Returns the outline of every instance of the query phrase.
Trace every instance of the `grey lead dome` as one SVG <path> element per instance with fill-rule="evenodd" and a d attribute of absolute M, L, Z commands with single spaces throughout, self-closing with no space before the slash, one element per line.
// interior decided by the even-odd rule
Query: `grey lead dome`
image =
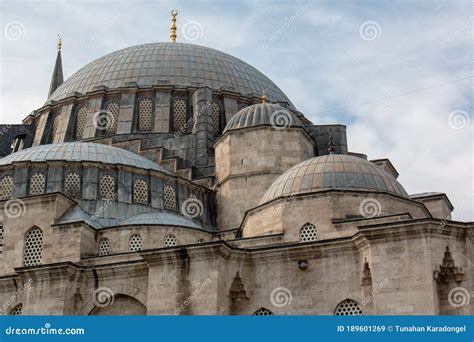
<path fill-rule="evenodd" d="M 185 43 L 179 43 L 160 42 L 135 46 L 122 49 L 104 56 L 90 63 L 75 73 L 50 95 L 49 100 L 61 100 L 71 92 L 87 93 L 97 86 L 106 86 L 110 88 L 116 88 L 124 86 L 129 82 L 135 82 L 140 86 L 150 86 L 160 84 L 167 84 L 175 86 L 207 86 L 215 90 L 227 87 L 241 94 L 251 93 L 257 96 L 264 91 L 272 102 L 287 102 L 292 106 L 291 102 L 281 90 L 266 76 L 250 65 L 235 57 L 211 48 Z"/>

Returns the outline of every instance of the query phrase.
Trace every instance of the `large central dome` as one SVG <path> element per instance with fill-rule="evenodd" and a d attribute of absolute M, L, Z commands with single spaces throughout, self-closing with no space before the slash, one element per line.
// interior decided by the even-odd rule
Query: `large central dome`
<path fill-rule="evenodd" d="M 284 93 L 268 78 L 250 65 L 237 58 L 214 49 L 185 43 L 166 43 L 162 42 L 140 45 L 122 49 L 104 56 L 90 63 L 74 74 L 53 93 L 49 99 L 54 100 L 60 100 L 72 92 L 86 93 L 95 87 L 104 85 L 110 88 L 122 87 L 129 82 L 135 82 L 140 86 L 150 86 L 160 84 L 167 84 L 175 86 L 207 86 L 215 90 L 225 87 L 229 87 L 240 94 L 252 93 L 257 96 L 265 91 L 271 102 L 286 102 L 291 103 Z"/>

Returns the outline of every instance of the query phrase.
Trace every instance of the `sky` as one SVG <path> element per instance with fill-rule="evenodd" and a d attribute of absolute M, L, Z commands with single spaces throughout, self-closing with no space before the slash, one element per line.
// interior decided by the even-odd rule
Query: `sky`
<path fill-rule="evenodd" d="M 455 207 L 454 220 L 474 221 L 473 134 L 474 85 L 474 2 L 466 0 L 432 1 L 385 0 L 371 1 L 320 1 L 304 0 L 282 1 L 226 1 L 222 0 L 194 1 L 82 1 L 0 0 L 0 17 L 2 32 L 0 46 L 0 123 L 17 123 L 45 102 L 55 59 L 57 34 L 61 33 L 63 42 L 62 56 L 65 79 L 94 59 L 122 48 L 143 43 L 169 40 L 170 10 L 178 9 L 178 41 L 208 46 L 236 56 L 257 68 L 275 82 L 301 111 L 315 124 L 341 123 L 347 126 L 349 151 L 365 153 L 369 159 L 389 158 L 400 174 L 399 180 L 410 194 L 433 191 L 446 193 Z"/>

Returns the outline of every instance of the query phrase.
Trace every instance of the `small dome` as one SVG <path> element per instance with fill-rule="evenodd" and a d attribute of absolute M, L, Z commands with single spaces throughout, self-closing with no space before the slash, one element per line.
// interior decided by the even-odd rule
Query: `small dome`
<path fill-rule="evenodd" d="M 85 142 L 68 142 L 66 143 L 43 145 L 29 148 L 12 154 L 0 159 L 0 166 L 18 162 L 28 161 L 33 162 L 56 161 L 84 161 L 99 162 L 107 164 L 119 164 L 132 166 L 143 169 L 148 169 L 170 173 L 152 161 L 132 152 L 119 148 L 107 145 Z"/>
<path fill-rule="evenodd" d="M 131 217 L 125 220 L 119 224 L 119 226 L 140 225 L 153 225 L 174 226 L 185 227 L 204 230 L 202 226 L 188 218 L 176 213 L 161 211 L 163 212 L 144 213 Z"/>
<path fill-rule="evenodd" d="M 294 166 L 278 177 L 266 191 L 261 201 L 261 204 L 268 202 L 278 197 L 311 192 L 323 191 L 331 189 L 346 190 L 359 190 L 366 191 L 385 192 L 408 198 L 408 194 L 397 180 L 386 172 L 376 165 L 364 159 L 347 155 L 328 155 L 312 158 L 307 160 Z"/>
<path fill-rule="evenodd" d="M 299 127 L 303 126 L 299 119 L 292 111 L 285 108 L 278 104 L 268 103 L 261 103 L 253 105 L 244 108 L 235 114 L 229 121 L 224 131 L 261 125 L 271 125 L 276 128 L 283 127 Z"/>

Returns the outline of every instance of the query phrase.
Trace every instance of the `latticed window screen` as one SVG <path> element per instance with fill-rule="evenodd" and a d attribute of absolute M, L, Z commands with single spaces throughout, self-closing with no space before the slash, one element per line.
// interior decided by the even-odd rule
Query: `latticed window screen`
<path fill-rule="evenodd" d="M 187 111 L 186 101 L 183 99 L 176 99 L 173 103 L 173 125 L 174 131 L 181 131 L 185 130 L 186 127 Z"/>
<path fill-rule="evenodd" d="M 68 173 L 65 179 L 65 191 L 66 195 L 71 197 L 74 198 L 80 198 L 81 196 L 81 179 L 79 174 L 75 173 Z"/>
<path fill-rule="evenodd" d="M 30 178 L 29 194 L 32 195 L 39 195 L 44 193 L 45 191 L 45 185 L 46 181 L 45 179 L 45 175 L 41 173 L 34 173 Z"/>
<path fill-rule="evenodd" d="M 205 243 L 205 239 L 200 238 L 200 239 L 197 240 L 197 243 L 201 243 L 199 244 Z"/>
<path fill-rule="evenodd" d="M 138 115 L 138 130 L 141 131 L 151 131 L 152 127 L 152 120 L 153 104 L 151 100 L 149 99 L 143 99 L 139 102 Z"/>
<path fill-rule="evenodd" d="M 110 242 L 108 238 L 102 238 L 99 242 L 99 256 L 104 256 L 109 254 L 110 248 Z"/>
<path fill-rule="evenodd" d="M 112 102 L 107 105 L 106 114 L 107 112 L 107 118 L 106 133 L 109 134 L 115 134 L 117 130 L 118 119 L 119 109 L 117 102 Z"/>
<path fill-rule="evenodd" d="M 219 133 L 220 127 L 220 107 L 218 103 L 216 102 L 212 102 L 212 107 L 213 121 L 214 131 L 215 133 Z"/>
<path fill-rule="evenodd" d="M 11 310 L 10 315 L 15 316 L 21 316 L 22 314 L 22 304 L 20 303 Z"/>
<path fill-rule="evenodd" d="M 300 242 L 305 242 L 316 241 L 318 237 L 317 235 L 317 231 L 315 226 L 309 223 L 307 223 L 301 228 L 300 235 Z"/>
<path fill-rule="evenodd" d="M 176 196 L 175 191 L 173 187 L 169 185 L 168 185 L 164 187 L 164 208 L 166 209 L 175 210 L 176 208 Z"/>
<path fill-rule="evenodd" d="M 42 253 L 43 237 L 43 233 L 41 229 L 36 227 L 29 231 L 25 237 L 24 258 L 23 262 L 24 266 L 32 266 L 39 265 L 41 262 Z"/>
<path fill-rule="evenodd" d="M 52 136 L 51 140 L 54 141 L 54 139 L 58 131 L 60 119 L 60 115 L 58 114 L 54 116 L 52 131 L 51 138 Z"/>
<path fill-rule="evenodd" d="M 2 253 L 3 249 L 3 240 L 4 228 L 1 224 L 0 227 L 0 254 Z"/>
<path fill-rule="evenodd" d="M 11 197 L 13 185 L 13 178 L 10 176 L 4 176 L 0 181 L 0 200 L 3 200 L 8 199 Z"/>
<path fill-rule="evenodd" d="M 260 308 L 253 313 L 254 316 L 270 316 L 274 315 L 273 312 L 268 309 L 261 307 L 263 308 Z"/>
<path fill-rule="evenodd" d="M 77 112 L 76 121 L 76 139 L 82 139 L 85 127 L 86 126 L 87 114 L 88 109 L 85 106 L 80 108 Z"/>
<path fill-rule="evenodd" d="M 129 248 L 130 252 L 134 252 L 139 251 L 142 249 L 142 239 L 140 235 L 136 234 L 135 234 L 130 237 Z"/>
<path fill-rule="evenodd" d="M 136 179 L 134 182 L 133 187 L 133 202 L 136 203 L 144 204 L 148 204 L 148 185 L 145 180 L 140 179 Z"/>
<path fill-rule="evenodd" d="M 177 240 L 175 236 L 170 234 L 170 235 L 165 236 L 164 247 L 171 247 L 176 246 L 177 242 Z"/>
<path fill-rule="evenodd" d="M 346 299 L 337 305 L 337 306 L 334 313 L 336 315 L 362 315 L 362 311 L 358 302 L 355 301 L 350 299 Z"/>
<path fill-rule="evenodd" d="M 100 179 L 99 185 L 100 195 L 101 199 L 107 199 L 111 200 L 114 198 L 115 194 L 115 180 L 113 176 L 109 175 L 103 175 Z"/>

